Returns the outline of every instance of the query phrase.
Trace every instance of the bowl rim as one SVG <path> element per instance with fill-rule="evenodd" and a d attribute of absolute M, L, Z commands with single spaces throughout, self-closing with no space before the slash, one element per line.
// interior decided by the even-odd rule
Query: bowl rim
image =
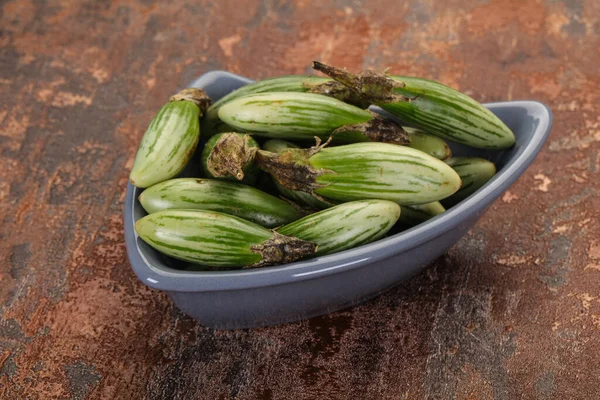
<path fill-rule="evenodd" d="M 148 286 L 162 290 L 182 292 L 215 291 L 247 289 L 284 284 L 331 275 L 370 264 L 409 250 L 445 233 L 454 228 L 470 217 L 484 210 L 512 184 L 534 160 L 548 137 L 553 121 L 552 111 L 545 104 L 529 100 L 488 103 L 483 105 L 492 111 L 510 107 L 521 107 L 540 120 L 529 141 L 523 143 L 523 148 L 507 162 L 503 169 L 480 189 L 447 211 L 421 224 L 391 236 L 363 246 L 324 256 L 282 265 L 258 269 L 219 271 L 181 271 L 155 266 L 140 251 L 137 234 L 134 229 L 135 187 L 128 182 L 124 214 L 124 230 L 127 254 L 131 265 L 138 278 Z M 202 75 L 189 86 L 205 87 L 219 79 L 234 79 L 239 82 L 250 83 L 250 79 L 225 71 L 211 71 Z"/>

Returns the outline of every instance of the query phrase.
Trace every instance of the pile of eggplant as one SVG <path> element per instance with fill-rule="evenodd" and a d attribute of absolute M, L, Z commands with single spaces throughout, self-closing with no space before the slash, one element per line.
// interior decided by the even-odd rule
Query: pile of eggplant
<path fill-rule="evenodd" d="M 144 189 L 138 199 L 148 214 L 136 222 L 135 229 L 140 238 L 164 255 L 213 269 L 250 268 L 278 265 L 352 248 L 380 239 L 388 233 L 416 225 L 442 213 L 480 188 L 496 173 L 495 165 L 488 160 L 472 157 L 453 157 L 446 140 L 481 149 L 507 149 L 515 143 L 514 135 L 504 123 L 474 99 L 442 84 L 421 78 L 389 75 L 368 70 L 356 74 L 314 61 L 313 68 L 328 76 L 287 76 L 268 79 L 243 86 L 213 103 L 202 89 L 188 88 L 172 96 L 153 119 L 141 142 L 130 175 L 130 183 Z M 202 176 L 177 178 L 190 162 L 201 163 Z M 367 109 L 373 104 L 397 118 L 386 118 Z"/>

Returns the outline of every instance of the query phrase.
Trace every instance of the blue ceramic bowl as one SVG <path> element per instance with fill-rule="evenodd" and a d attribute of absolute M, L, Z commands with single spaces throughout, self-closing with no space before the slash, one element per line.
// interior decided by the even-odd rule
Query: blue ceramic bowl
<path fill-rule="evenodd" d="M 134 231 L 134 223 L 146 214 L 137 198 L 142 190 L 128 184 L 124 216 L 126 246 L 132 268 L 141 281 L 148 286 L 167 292 L 177 307 L 206 326 L 224 329 L 246 328 L 290 322 L 327 313 L 357 304 L 379 294 L 420 271 L 455 244 L 476 222 L 485 211 L 530 165 L 542 147 L 551 129 L 552 123 L 552 112 L 543 104 L 533 101 L 512 101 L 485 105 L 508 125 L 516 135 L 516 146 L 506 151 L 483 151 L 452 145 L 453 154 L 458 156 L 477 155 L 493 161 L 499 170 L 496 176 L 477 192 L 442 214 L 413 228 L 364 246 L 322 257 L 264 269 L 215 272 L 201 271 L 184 271 L 174 268 L 178 262 L 158 253 L 141 240 Z M 215 71 L 204 74 L 190 86 L 203 88 L 214 101 L 231 91 L 252 81 L 227 72 Z"/>

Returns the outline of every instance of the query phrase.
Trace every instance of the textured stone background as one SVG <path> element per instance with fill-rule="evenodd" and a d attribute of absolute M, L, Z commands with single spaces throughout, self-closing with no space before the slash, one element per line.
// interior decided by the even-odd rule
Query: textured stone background
<path fill-rule="evenodd" d="M 355 398 L 360 399 L 597 399 L 600 381 L 600 183 L 600 2 L 596 0 L 393 0 L 269 1 L 175 1 L 63 1 L 0 0 L 0 399 L 42 398 L 263 399 Z M 537 99 L 548 103 L 555 114 L 554 130 L 544 151 L 523 177 L 491 208 L 469 235 L 423 274 L 367 304 L 328 316 L 279 327 L 231 332 L 211 331 L 180 314 L 163 294 L 140 285 L 129 268 L 123 242 L 122 209 L 127 176 L 137 144 L 153 114 L 172 92 L 207 70 L 224 69 L 255 78 L 306 72 L 313 58 L 353 69 L 391 67 L 393 72 L 432 78 L 460 89 L 483 101 Z"/>

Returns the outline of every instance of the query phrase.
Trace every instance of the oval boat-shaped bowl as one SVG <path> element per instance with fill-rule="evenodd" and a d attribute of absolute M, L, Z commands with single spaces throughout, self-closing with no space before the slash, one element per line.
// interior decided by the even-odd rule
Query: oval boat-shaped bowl
<path fill-rule="evenodd" d="M 476 222 L 489 206 L 510 187 L 532 162 L 544 144 L 552 126 L 552 114 L 546 105 L 533 101 L 511 101 L 485 105 L 511 128 L 517 138 L 514 148 L 502 151 L 483 151 L 452 144 L 453 155 L 485 157 L 497 164 L 498 172 L 484 187 L 444 213 L 413 228 L 364 246 L 322 257 L 264 269 L 215 272 L 211 271 L 185 271 L 177 269 L 177 261 L 161 255 L 136 236 L 134 222 L 146 214 L 137 198 L 141 190 L 129 184 L 125 203 L 124 226 L 127 252 L 133 270 L 144 284 L 167 292 L 177 307 L 206 326 L 222 329 L 245 328 L 285 323 L 324 314 L 360 303 L 379 294 L 420 271 L 455 244 Z M 231 91 L 250 82 L 249 79 L 223 71 L 212 71 L 201 76 L 190 86 L 203 88 L 214 101 Z M 193 175 L 189 168 L 183 175 Z"/>

